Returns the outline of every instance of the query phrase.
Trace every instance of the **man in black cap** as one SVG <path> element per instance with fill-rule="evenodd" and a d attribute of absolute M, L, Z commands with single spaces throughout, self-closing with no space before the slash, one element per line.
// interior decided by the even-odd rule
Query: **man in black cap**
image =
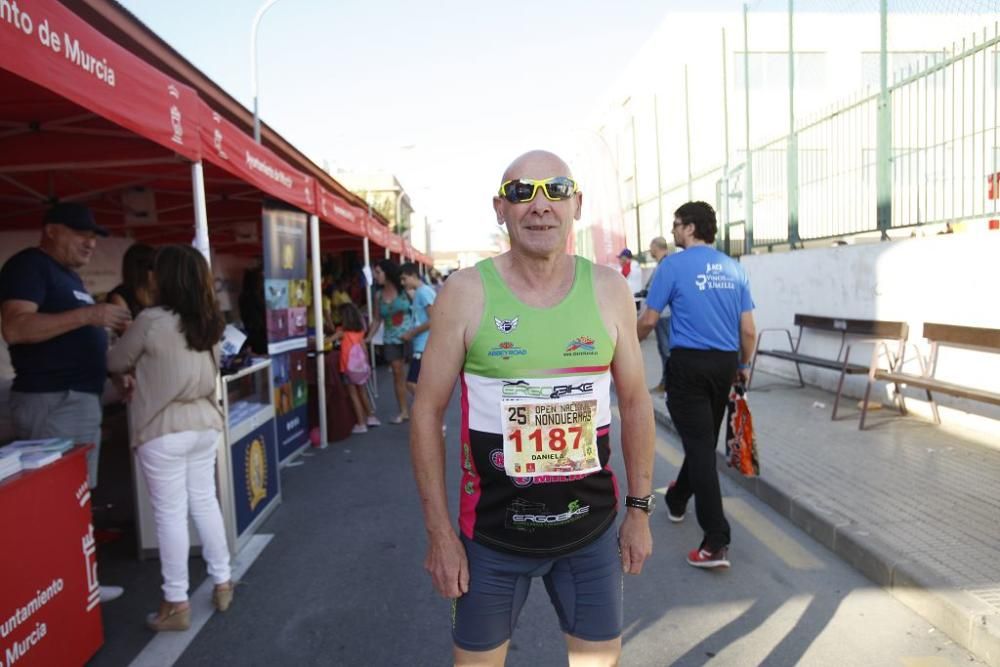
<path fill-rule="evenodd" d="M 0 271 L 0 308 L 3 338 L 8 344 L 15 373 L 10 402 L 15 435 L 21 439 L 64 437 L 79 443 L 95 444 L 88 458 L 88 480 L 92 489 L 97 483 L 97 451 L 100 441 L 101 410 L 100 399 L 106 377 L 107 328 L 116 328 L 127 324 L 130 317 L 127 309 L 111 304 L 95 304 L 76 271 L 88 264 L 95 248 L 97 236 L 107 237 L 108 232 L 96 224 L 92 212 L 80 203 L 62 203 L 54 206 L 45 214 L 39 247 L 25 249 L 9 259 Z"/>

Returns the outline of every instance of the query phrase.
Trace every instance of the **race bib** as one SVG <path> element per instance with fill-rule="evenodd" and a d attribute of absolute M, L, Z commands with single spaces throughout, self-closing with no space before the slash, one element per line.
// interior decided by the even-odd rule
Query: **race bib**
<path fill-rule="evenodd" d="M 509 477 L 526 478 L 541 476 L 565 476 L 587 474 L 601 470 L 596 441 L 597 399 L 580 400 L 568 398 L 557 399 L 505 400 L 501 402 L 505 472 Z"/>

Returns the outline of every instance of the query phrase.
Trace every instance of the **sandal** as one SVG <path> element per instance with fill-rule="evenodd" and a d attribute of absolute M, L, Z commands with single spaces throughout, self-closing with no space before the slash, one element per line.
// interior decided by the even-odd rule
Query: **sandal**
<path fill-rule="evenodd" d="M 171 603 L 166 601 L 161 601 L 159 612 L 149 614 L 146 619 L 147 627 L 157 632 L 166 631 L 185 631 L 189 629 L 191 624 L 191 609 L 188 603 Z M 180 608 L 180 604 L 187 605 Z"/>
<path fill-rule="evenodd" d="M 224 612 L 228 610 L 233 598 L 234 585 L 232 581 L 223 584 L 219 584 L 214 587 L 212 597 L 213 606 L 220 612 Z"/>

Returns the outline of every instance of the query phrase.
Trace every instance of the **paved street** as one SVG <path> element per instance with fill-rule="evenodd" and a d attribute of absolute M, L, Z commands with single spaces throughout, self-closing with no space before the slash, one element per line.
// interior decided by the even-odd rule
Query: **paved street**
<path fill-rule="evenodd" d="M 302 464 L 282 470 L 284 503 L 261 531 L 274 536 L 242 578 L 233 607 L 226 615 L 215 614 L 182 653 L 177 665 L 444 665 L 450 660 L 449 603 L 436 597 L 422 568 L 425 543 L 419 506 L 409 467 L 406 426 L 388 426 L 308 454 Z M 643 575 L 627 579 L 623 665 L 650 665 L 898 665 L 907 667 L 981 664 L 930 625 L 734 483 L 723 478 L 725 501 L 733 528 L 732 569 L 727 572 L 696 571 L 684 562 L 684 555 L 701 538 L 692 511 L 681 525 L 669 523 L 662 505 L 651 520 L 656 550 Z M 153 635 L 142 628 L 141 611 L 155 605 L 158 582 L 156 561 L 141 563 L 123 563 L 114 570 L 119 579 L 130 576 L 128 594 L 105 608 L 108 642 L 91 665 L 127 665 Z M 557 622 L 540 582 L 534 586 L 514 637 L 508 665 L 565 665 L 565 651 Z M 682 459 L 675 435 L 658 426 L 655 485 L 662 491 Z M 456 480 L 460 413 L 455 399 L 448 415 L 449 476 Z M 380 415 L 390 415 L 389 397 L 383 391 Z M 624 480 L 617 442 L 613 464 Z M 457 482 L 448 487 L 453 507 L 457 500 Z M 200 561 L 195 559 L 191 570 L 203 577 Z"/>

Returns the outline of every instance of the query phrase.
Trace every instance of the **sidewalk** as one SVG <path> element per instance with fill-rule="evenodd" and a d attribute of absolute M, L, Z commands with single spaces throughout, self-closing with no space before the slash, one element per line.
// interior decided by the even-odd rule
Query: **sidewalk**
<path fill-rule="evenodd" d="M 984 436 L 970 432 L 955 433 L 915 417 L 901 418 L 891 409 L 869 413 L 869 428 L 859 432 L 855 401 L 848 400 L 837 422 L 830 421 L 833 394 L 809 387 L 803 388 L 776 376 L 758 373 L 749 396 L 759 449 L 761 476 L 747 480 L 725 465 L 720 444 L 719 469 L 956 641 L 993 666 L 1000 663 L 1000 451 L 986 444 Z M 659 377 L 659 361 L 654 340 L 642 343 L 648 385 Z M 657 422 L 673 429 L 661 393 L 653 396 Z"/>

